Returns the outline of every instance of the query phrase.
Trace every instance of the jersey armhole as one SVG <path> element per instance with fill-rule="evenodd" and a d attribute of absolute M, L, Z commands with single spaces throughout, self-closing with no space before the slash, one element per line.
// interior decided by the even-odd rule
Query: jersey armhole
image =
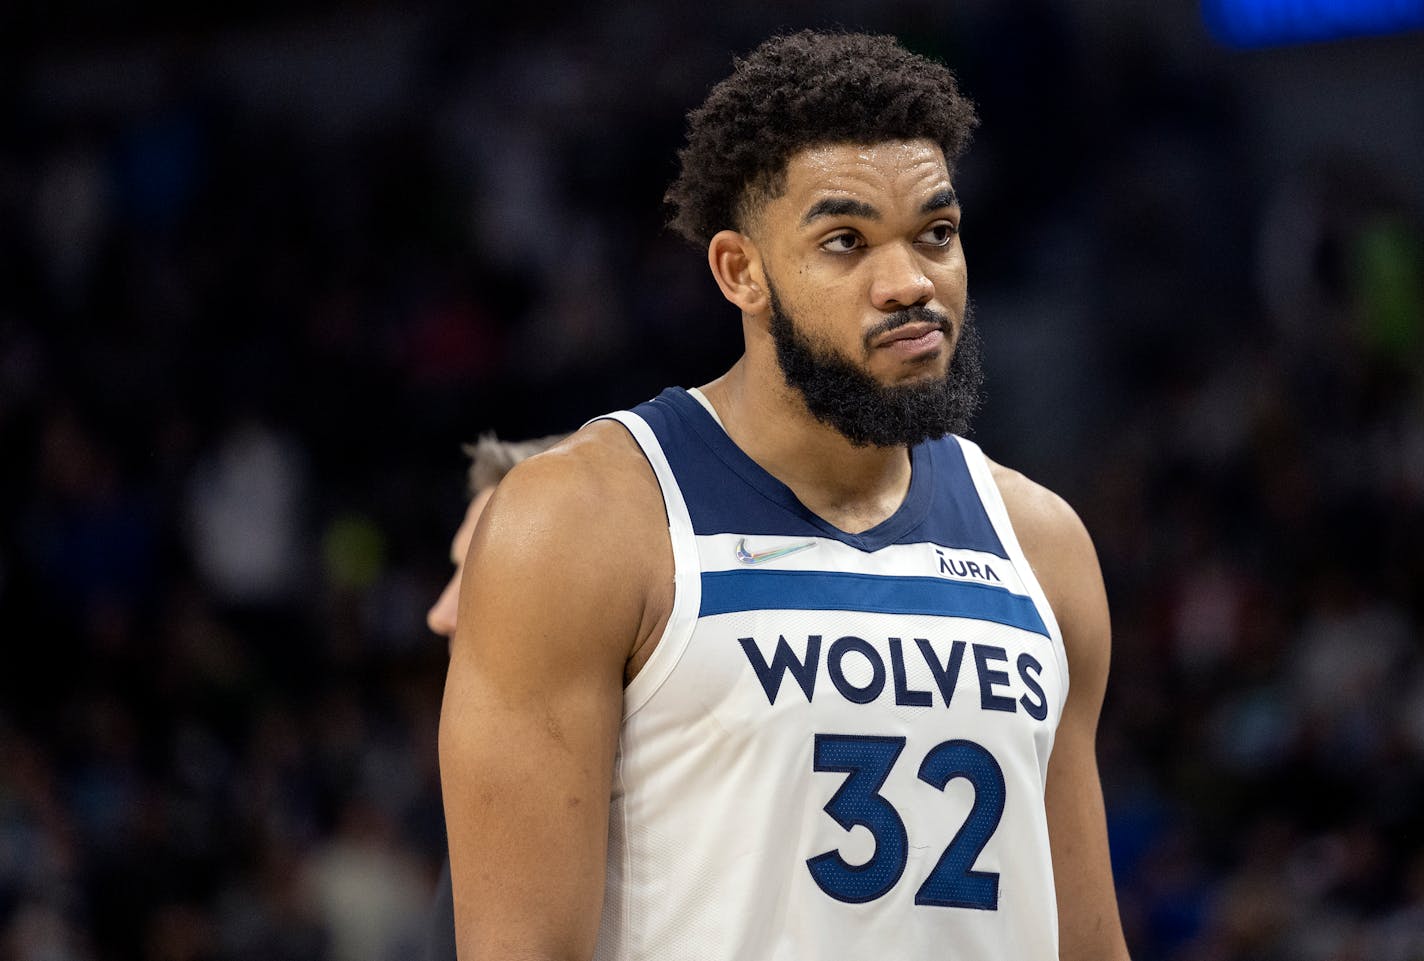
<path fill-rule="evenodd" d="M 640 416 L 630 411 L 617 411 L 592 420 L 612 420 L 618 422 L 632 435 L 655 474 L 663 499 L 674 562 L 674 592 L 672 609 L 667 622 L 652 651 L 641 668 L 624 689 L 623 716 L 625 720 L 646 704 L 671 673 L 685 651 L 692 635 L 701 601 L 701 582 L 696 541 L 687 506 L 667 458 L 650 425 Z"/>
<path fill-rule="evenodd" d="M 956 436 L 966 463 L 983 505 L 1001 541 L 1048 629 L 1060 675 L 1063 679 L 1063 696 L 1057 705 L 1055 724 L 1060 720 L 1071 681 L 1062 634 L 1054 612 L 1018 540 L 1000 491 L 989 468 L 987 459 L 976 443 Z"/>

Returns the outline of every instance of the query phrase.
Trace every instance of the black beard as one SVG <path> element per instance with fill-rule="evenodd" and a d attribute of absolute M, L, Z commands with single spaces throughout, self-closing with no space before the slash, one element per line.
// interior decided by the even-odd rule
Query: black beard
<path fill-rule="evenodd" d="M 886 387 L 846 358 L 818 347 L 805 336 L 783 310 L 774 288 L 768 283 L 771 306 L 770 328 L 780 368 L 787 383 L 801 394 L 812 416 L 838 431 L 855 447 L 911 446 L 952 433 L 964 434 L 980 404 L 983 375 L 978 334 L 972 323 L 972 305 L 967 303 L 961 330 L 945 377 L 925 382 Z M 866 336 L 867 341 L 913 321 L 938 323 L 948 338 L 951 329 L 947 316 L 928 307 L 918 306 L 895 312 Z"/>

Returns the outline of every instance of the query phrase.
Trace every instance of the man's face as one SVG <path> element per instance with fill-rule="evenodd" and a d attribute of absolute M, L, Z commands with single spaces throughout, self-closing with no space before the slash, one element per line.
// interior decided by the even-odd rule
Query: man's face
<path fill-rule="evenodd" d="M 801 393 L 812 413 L 857 443 L 884 446 L 912 443 L 963 428 L 977 401 L 979 370 L 970 337 L 963 337 L 967 312 L 966 269 L 958 235 L 960 211 L 940 149 L 928 139 L 867 145 L 839 144 L 808 149 L 795 154 L 788 163 L 785 192 L 764 204 L 754 227 L 771 297 L 771 331 L 786 382 Z M 951 367 L 958 347 L 966 354 Z"/>
<path fill-rule="evenodd" d="M 427 624 L 434 633 L 452 640 L 456 630 L 460 588 L 463 567 L 477 523 L 493 492 L 493 487 L 479 491 L 468 506 L 466 513 L 451 542 L 450 555 L 454 568 L 451 578 L 427 615 Z"/>

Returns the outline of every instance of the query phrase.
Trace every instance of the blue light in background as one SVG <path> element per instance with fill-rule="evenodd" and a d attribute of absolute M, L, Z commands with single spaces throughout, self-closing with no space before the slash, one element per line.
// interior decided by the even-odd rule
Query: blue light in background
<path fill-rule="evenodd" d="M 1203 20 L 1217 40 L 1236 47 L 1257 47 L 1386 34 L 1424 28 L 1424 0 L 1202 0 Z"/>

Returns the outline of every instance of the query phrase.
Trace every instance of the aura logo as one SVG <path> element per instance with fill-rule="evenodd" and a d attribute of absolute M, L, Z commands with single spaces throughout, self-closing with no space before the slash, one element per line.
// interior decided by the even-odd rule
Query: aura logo
<path fill-rule="evenodd" d="M 942 575 L 958 578 L 966 578 L 985 582 L 1003 584 L 1002 580 L 986 560 L 982 563 L 947 556 L 942 549 L 936 548 L 935 552 L 938 558 L 938 572 Z"/>

